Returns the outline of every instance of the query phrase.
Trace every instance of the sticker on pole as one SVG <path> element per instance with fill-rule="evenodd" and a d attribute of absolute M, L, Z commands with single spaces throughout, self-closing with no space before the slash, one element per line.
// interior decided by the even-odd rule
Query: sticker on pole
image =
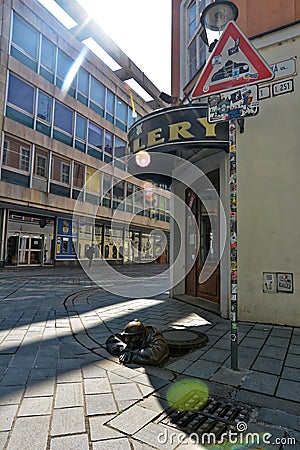
<path fill-rule="evenodd" d="M 258 91 L 256 84 L 251 86 L 244 86 L 238 89 L 228 91 L 219 94 L 215 94 L 208 96 L 208 122 L 211 123 L 246 117 L 254 116 L 258 114 L 259 110 L 259 102 L 257 101 Z"/>
<path fill-rule="evenodd" d="M 235 22 L 231 21 L 228 24 L 216 45 L 199 78 L 191 95 L 192 99 L 231 90 L 246 85 L 255 84 L 272 79 L 275 76 L 273 71 L 248 39 L 238 27 Z"/>

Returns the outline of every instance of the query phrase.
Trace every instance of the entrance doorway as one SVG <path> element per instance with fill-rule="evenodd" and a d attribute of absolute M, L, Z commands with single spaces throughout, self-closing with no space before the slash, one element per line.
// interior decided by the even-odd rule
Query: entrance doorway
<path fill-rule="evenodd" d="M 8 229 L 6 243 L 6 253 L 5 264 L 19 266 L 34 266 L 53 265 L 54 261 L 54 220 L 50 218 L 46 219 L 36 216 L 10 211 L 8 221 Z"/>
<path fill-rule="evenodd" d="M 195 238 L 191 238 L 193 223 L 191 217 L 187 217 L 187 241 L 188 246 L 187 253 L 187 258 L 194 258 L 195 261 L 190 271 L 186 277 L 186 294 L 220 304 L 220 280 L 219 253 L 219 206 L 217 200 L 209 198 L 209 192 L 202 195 L 208 195 L 205 199 L 205 205 L 195 194 L 191 189 L 187 189 L 186 194 L 186 202 L 189 207 L 189 215 L 194 215 L 199 231 L 199 254 L 196 256 L 197 243 Z M 219 194 L 219 169 L 206 174 L 209 179 Z M 203 282 L 199 283 L 200 273 L 205 279 L 207 274 L 208 278 Z M 206 261 L 209 256 L 209 263 Z"/>

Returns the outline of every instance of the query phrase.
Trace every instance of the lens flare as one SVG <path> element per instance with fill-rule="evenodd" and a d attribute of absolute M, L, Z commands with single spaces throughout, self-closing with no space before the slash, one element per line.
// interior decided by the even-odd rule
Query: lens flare
<path fill-rule="evenodd" d="M 62 86 L 62 91 L 66 93 L 69 89 L 81 65 L 84 60 L 88 50 L 87 47 L 84 47 L 77 57 L 76 59 L 71 66 L 66 76 Z"/>
<path fill-rule="evenodd" d="M 191 379 L 184 379 L 177 382 L 170 387 L 167 393 L 167 400 L 170 406 L 179 410 L 185 411 L 200 407 L 206 403 L 209 395 L 208 388 L 205 383 L 199 380 Z"/>
<path fill-rule="evenodd" d="M 145 193 L 145 199 L 149 202 L 151 202 L 154 198 L 153 190 L 153 186 L 151 182 L 145 182 L 143 186 Z"/>
<path fill-rule="evenodd" d="M 150 154 L 146 151 L 142 150 L 138 152 L 135 157 L 137 165 L 141 167 L 146 167 L 150 165 L 151 159 Z"/>

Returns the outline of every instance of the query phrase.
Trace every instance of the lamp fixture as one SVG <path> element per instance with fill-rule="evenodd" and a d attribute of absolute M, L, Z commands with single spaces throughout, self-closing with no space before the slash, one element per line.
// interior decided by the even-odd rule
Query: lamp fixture
<path fill-rule="evenodd" d="M 200 19 L 201 24 L 205 31 L 202 38 L 205 44 L 209 46 L 209 52 L 211 52 L 219 39 L 221 34 L 225 28 L 228 22 L 237 20 L 238 15 L 238 9 L 236 5 L 232 2 L 228 0 L 216 0 L 207 6 L 202 12 Z"/>

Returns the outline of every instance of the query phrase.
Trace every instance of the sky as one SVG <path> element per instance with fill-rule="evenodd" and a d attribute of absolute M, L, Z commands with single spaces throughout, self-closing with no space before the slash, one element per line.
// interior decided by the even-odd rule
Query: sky
<path fill-rule="evenodd" d="M 80 5 L 85 8 L 90 15 L 128 56 L 160 90 L 170 94 L 171 90 L 171 0 L 77 0 Z M 54 0 L 38 0 L 69 29 L 77 24 L 67 16 Z M 84 43 L 106 62 L 108 57 L 99 47 L 95 48 L 95 42 L 84 41 Z M 137 91 L 148 101 L 149 96 Z M 112 65 L 111 70 L 119 68 Z"/>

